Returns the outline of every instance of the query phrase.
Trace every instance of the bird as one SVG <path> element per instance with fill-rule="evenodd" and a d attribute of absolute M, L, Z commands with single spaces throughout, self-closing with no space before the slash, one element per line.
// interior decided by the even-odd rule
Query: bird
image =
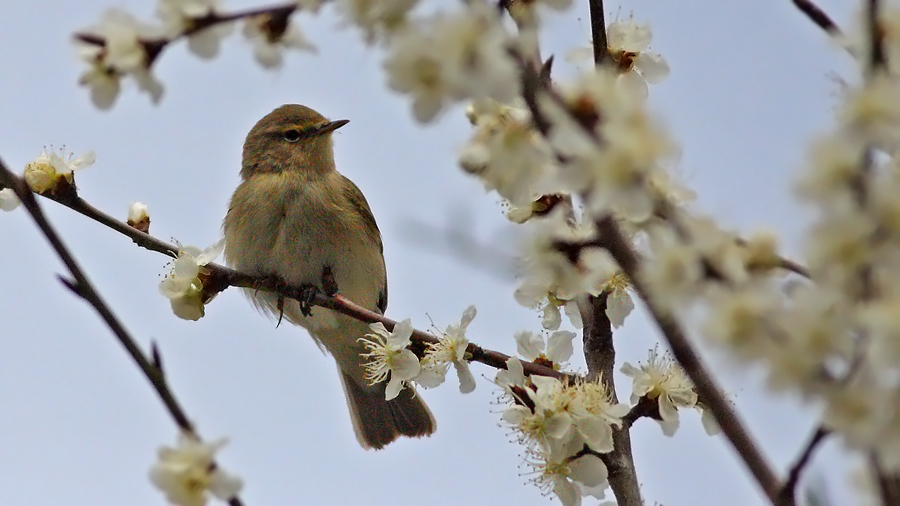
<path fill-rule="evenodd" d="M 272 277 L 287 284 L 328 292 L 337 288 L 343 296 L 367 309 L 383 314 L 387 308 L 388 294 L 382 239 L 373 214 L 361 190 L 349 179 L 336 170 L 332 134 L 350 121 L 343 120 L 330 121 L 313 109 L 299 104 L 285 104 L 266 115 L 252 127 L 243 145 L 241 180 L 232 197 L 223 225 L 225 240 L 224 256 L 227 264 L 243 273 Z M 310 307 L 292 299 L 286 300 L 271 292 L 251 289 L 243 291 L 261 312 L 304 328 L 320 348 L 335 358 L 357 440 L 364 449 L 379 449 L 401 437 L 430 436 L 436 429 L 435 417 L 414 389 L 407 388 L 391 401 L 385 399 L 385 382 L 370 384 L 366 377 L 363 337 L 371 331 L 366 323 L 322 307 Z"/>

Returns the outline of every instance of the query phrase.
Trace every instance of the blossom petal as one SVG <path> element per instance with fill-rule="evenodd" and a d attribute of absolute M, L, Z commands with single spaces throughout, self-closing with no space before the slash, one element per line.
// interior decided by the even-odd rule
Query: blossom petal
<path fill-rule="evenodd" d="M 209 487 L 210 493 L 222 501 L 227 501 L 236 496 L 240 491 L 243 485 L 243 481 L 238 477 L 221 470 L 217 469 L 212 475 Z"/>
<path fill-rule="evenodd" d="M 456 370 L 460 384 L 459 387 L 461 393 L 471 393 L 476 387 L 475 379 L 471 371 L 468 363 L 464 361 L 461 362 L 457 361 L 452 363 Z"/>
<path fill-rule="evenodd" d="M 221 239 L 204 250 L 197 256 L 196 261 L 198 265 L 205 265 L 212 261 L 220 255 L 224 249 L 225 242 L 224 238 Z"/>
<path fill-rule="evenodd" d="M 663 59 L 661 55 L 654 53 L 643 52 L 636 57 L 634 63 L 635 68 L 639 71 L 641 75 L 648 83 L 657 84 L 666 78 L 670 72 L 670 68 L 667 62 Z"/>
<path fill-rule="evenodd" d="M 416 377 L 420 371 L 420 364 L 416 355 L 411 350 L 403 349 L 400 353 L 394 356 L 391 362 L 391 372 L 392 380 L 396 378 L 403 381 L 409 381 Z"/>
<path fill-rule="evenodd" d="M 404 382 L 394 375 L 392 373 L 391 378 L 386 387 L 385 394 L 385 399 L 389 401 L 397 397 L 404 386 Z"/>
<path fill-rule="evenodd" d="M 556 477 L 553 482 L 553 491 L 559 498 L 563 506 L 580 506 L 581 502 L 581 495 L 576 485 L 567 479 L 560 477 Z"/>
<path fill-rule="evenodd" d="M 543 328 L 549 330 L 557 330 L 561 324 L 561 314 L 559 308 L 554 304 L 550 303 L 543 309 L 542 326 Z"/>
<path fill-rule="evenodd" d="M 564 363 L 568 361 L 574 353 L 573 341 L 576 336 L 574 332 L 566 331 L 556 331 L 551 334 L 547 341 L 547 349 L 546 354 L 547 358 L 557 363 Z"/>
<path fill-rule="evenodd" d="M 616 289 L 611 293 L 607 299 L 607 305 L 606 314 L 614 328 L 622 327 L 625 319 L 635 307 L 632 299 L 626 290 Z"/>
<path fill-rule="evenodd" d="M 571 475 L 573 479 L 589 487 L 595 487 L 605 482 L 608 476 L 608 470 L 600 458 L 595 455 L 589 454 L 580 457 L 570 464 Z"/>
<path fill-rule="evenodd" d="M 464 312 L 461 319 L 460 326 L 460 330 L 464 332 L 468 325 L 473 320 L 477 313 L 476 307 L 474 305 L 470 305 Z"/>
<path fill-rule="evenodd" d="M 535 333 L 527 331 L 521 331 L 516 333 L 514 337 L 517 344 L 517 352 L 527 360 L 532 361 L 538 357 L 543 353 L 545 344 L 543 338 L 539 335 Z"/>
<path fill-rule="evenodd" d="M 555 439 L 566 441 L 569 439 L 570 431 L 573 425 L 571 416 L 565 412 L 557 412 L 547 420 L 545 428 L 547 435 Z"/>
<path fill-rule="evenodd" d="M 405 347 L 410 344 L 410 339 L 413 329 L 411 321 L 409 318 L 397 323 L 394 328 L 389 339 L 390 346 Z"/>

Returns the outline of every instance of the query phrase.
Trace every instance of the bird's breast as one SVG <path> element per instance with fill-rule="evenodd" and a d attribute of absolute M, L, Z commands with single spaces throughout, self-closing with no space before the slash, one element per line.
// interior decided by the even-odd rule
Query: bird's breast
<path fill-rule="evenodd" d="M 240 271 L 265 275 L 275 275 L 292 284 L 313 284 L 321 287 L 323 268 L 328 267 L 334 275 L 340 291 L 349 298 L 367 307 L 373 307 L 386 278 L 380 247 L 372 241 L 359 226 L 360 220 L 351 213 L 358 212 L 344 200 L 340 189 L 331 187 L 328 180 L 295 180 L 284 174 L 266 174 L 251 177 L 236 190 L 225 224 L 226 245 L 225 250 L 226 261 Z"/>

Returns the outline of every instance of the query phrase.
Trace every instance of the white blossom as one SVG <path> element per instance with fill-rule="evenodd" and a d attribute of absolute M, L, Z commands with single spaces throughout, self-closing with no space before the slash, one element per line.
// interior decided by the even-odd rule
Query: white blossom
<path fill-rule="evenodd" d="M 563 184 L 569 192 L 586 196 L 586 207 L 592 215 L 601 216 L 608 213 L 637 224 L 649 222 L 660 196 L 658 187 L 652 184 L 655 173 L 662 171 L 662 164 L 677 155 L 676 147 L 664 128 L 650 117 L 645 109 L 646 105 L 630 88 L 618 86 L 615 73 L 601 67 L 585 73 L 573 82 L 559 84 L 558 90 L 563 103 L 542 95 L 538 97 L 541 108 L 551 125 L 549 140 L 555 151 L 567 157 L 566 165 L 560 172 Z"/>
<path fill-rule="evenodd" d="M 479 178 L 487 191 L 496 190 L 499 195 L 510 202 L 513 206 L 508 217 L 513 221 L 522 223 L 532 216 L 534 201 L 543 195 L 558 193 L 561 189 L 555 178 L 557 167 L 552 151 L 543 136 L 534 129 L 530 113 L 524 108 L 524 104 L 506 105 L 491 99 L 474 100 L 467 108 L 467 114 L 475 127 L 472 136 L 460 153 L 459 161 L 463 169 Z M 516 219 L 517 212 L 512 209 L 525 209 L 529 212 Z"/>
<path fill-rule="evenodd" d="M 84 168 L 93 164 L 96 158 L 92 151 L 73 159 L 73 153 L 65 154 L 63 147 L 58 153 L 53 150 L 45 150 L 34 160 L 25 166 L 24 177 L 30 188 L 37 193 L 44 193 L 53 191 L 64 178 L 70 185 L 74 185 L 74 171 Z"/>
<path fill-rule="evenodd" d="M 384 325 L 379 322 L 371 324 L 370 327 L 374 332 L 360 339 L 369 351 L 361 355 L 369 360 L 365 363 L 366 371 L 366 378 L 373 384 L 380 383 L 390 378 L 386 387 L 385 396 L 387 401 L 397 397 L 402 389 L 420 373 L 420 363 L 415 354 L 408 348 L 413 329 L 410 320 L 406 319 L 396 324 L 392 332 L 388 331 Z"/>
<path fill-rule="evenodd" d="M 200 275 L 203 267 L 220 255 L 224 247 L 224 238 L 205 249 L 201 250 L 195 246 L 188 246 L 184 247 L 178 244 L 179 248 L 178 256 L 172 263 L 172 268 L 159 285 L 160 293 L 169 299 L 174 314 L 180 318 L 195 321 L 204 316 L 206 300 Z"/>
<path fill-rule="evenodd" d="M 461 393 L 470 393 L 475 389 L 476 383 L 465 356 L 466 350 L 469 342 L 465 335 L 467 327 L 477 314 L 474 306 L 470 306 L 464 311 L 459 325 L 449 325 L 438 343 L 429 344 L 425 357 L 421 362 L 422 370 L 415 380 L 419 384 L 427 388 L 433 387 L 442 383 L 450 364 L 454 366 L 460 383 L 459 387 Z"/>
<path fill-rule="evenodd" d="M 279 24 L 273 23 L 273 17 L 269 14 L 262 14 L 246 19 L 243 32 L 244 36 L 252 42 L 256 59 L 264 68 L 271 69 L 281 68 L 283 60 L 282 49 L 294 49 L 315 52 L 316 48 L 305 37 L 296 24 L 291 22 L 290 18 L 286 21 L 287 25 L 282 30 Z"/>
<path fill-rule="evenodd" d="M 508 392 L 513 387 L 524 387 L 526 382 L 523 366 L 519 358 L 515 357 L 510 357 L 506 362 L 506 369 L 500 369 L 497 373 L 494 382 Z"/>
<path fill-rule="evenodd" d="M 161 30 L 138 22 L 135 18 L 125 11 L 118 9 L 109 9 L 103 16 L 99 24 L 87 30 L 87 34 L 102 40 L 102 45 L 87 42 L 76 37 L 75 43 L 79 57 L 89 65 L 89 69 L 82 75 L 79 83 L 90 87 L 92 100 L 99 109 L 109 109 L 117 97 L 120 87 L 120 79 L 125 76 L 131 76 L 142 90 L 148 93 L 154 103 L 158 103 L 163 93 L 163 86 L 150 72 L 151 61 L 145 44 L 147 41 L 158 40 L 165 36 Z"/>
<path fill-rule="evenodd" d="M 377 41 L 386 40 L 402 27 L 405 26 L 409 12 L 417 5 L 419 0 L 339 0 L 336 7 L 349 21 L 363 30 L 366 42 L 373 43 Z"/>
<path fill-rule="evenodd" d="M 530 361 L 541 360 L 548 361 L 560 366 L 566 364 L 573 354 L 573 346 L 572 342 L 576 333 L 568 331 L 556 331 L 549 335 L 545 342 L 543 335 L 528 331 L 520 331 L 515 334 L 518 353 L 525 359 Z"/>
<path fill-rule="evenodd" d="M 608 487 L 608 471 L 600 458 L 591 454 L 583 455 L 575 459 L 554 454 L 544 451 L 533 451 L 529 453 L 530 460 L 529 464 L 537 471 L 537 476 L 532 480 L 541 490 L 555 494 L 564 506 L 580 506 L 585 489 L 601 491 Z"/>
<path fill-rule="evenodd" d="M 147 205 L 140 202 L 133 202 L 129 207 L 128 215 L 127 220 L 133 222 L 138 222 L 149 218 L 148 209 Z"/>
<path fill-rule="evenodd" d="M 659 355 L 656 346 L 650 352 L 647 362 L 636 367 L 626 362 L 621 369 L 622 373 L 632 378 L 633 384 L 632 388 L 631 403 L 637 403 L 642 396 L 657 401 L 660 415 L 662 419 L 658 421 L 664 433 L 669 436 L 673 436 L 679 425 L 678 407 L 694 407 L 697 402 L 697 395 L 691 382 L 681 367 L 667 354 Z"/>
<path fill-rule="evenodd" d="M 221 0 L 159 0 L 157 7 L 157 13 L 165 25 L 164 31 L 170 38 L 174 38 L 194 28 L 196 21 L 219 14 Z M 230 34 L 233 28 L 233 22 L 219 23 L 194 33 L 188 37 L 188 48 L 199 57 L 206 59 L 214 58 L 218 54 L 222 39 Z"/>
<path fill-rule="evenodd" d="M 620 75 L 618 79 L 618 84 L 637 91 L 640 96 L 646 97 L 648 93 L 647 83 L 657 84 L 667 77 L 670 70 L 667 62 L 658 53 L 647 51 L 652 40 L 652 33 L 648 24 L 639 24 L 630 18 L 624 21 L 611 22 L 607 28 L 607 42 L 610 56 Z M 567 55 L 567 59 L 575 62 L 593 58 L 593 46 L 571 50 Z"/>
<path fill-rule="evenodd" d="M 468 3 L 462 11 L 453 14 L 439 13 L 419 23 L 406 25 L 393 36 L 388 56 L 383 65 L 388 75 L 388 86 L 398 92 L 411 95 L 414 118 L 423 123 L 431 122 L 448 103 L 471 98 L 491 98 L 505 102 L 516 96 L 519 88 L 517 72 L 507 52 L 507 47 L 511 39 L 502 24 L 497 9 L 481 0 Z"/>
<path fill-rule="evenodd" d="M 150 481 L 164 493 L 170 503 L 180 506 L 202 506 L 206 504 L 208 493 L 223 501 L 227 501 L 237 495 L 242 487 L 242 479 L 224 471 L 214 460 L 215 453 L 226 444 L 226 440 L 222 439 L 209 443 L 202 443 L 194 436 L 181 433 L 176 448 L 162 447 L 158 453 L 158 461 L 150 470 Z"/>

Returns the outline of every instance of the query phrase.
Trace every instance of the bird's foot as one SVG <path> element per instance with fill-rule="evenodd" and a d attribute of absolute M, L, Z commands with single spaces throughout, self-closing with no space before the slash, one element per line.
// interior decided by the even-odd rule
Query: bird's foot
<path fill-rule="evenodd" d="M 300 309 L 302 315 L 307 317 L 312 316 L 311 308 L 316 296 L 321 291 L 318 287 L 312 284 L 305 284 L 300 287 L 298 300 Z"/>

